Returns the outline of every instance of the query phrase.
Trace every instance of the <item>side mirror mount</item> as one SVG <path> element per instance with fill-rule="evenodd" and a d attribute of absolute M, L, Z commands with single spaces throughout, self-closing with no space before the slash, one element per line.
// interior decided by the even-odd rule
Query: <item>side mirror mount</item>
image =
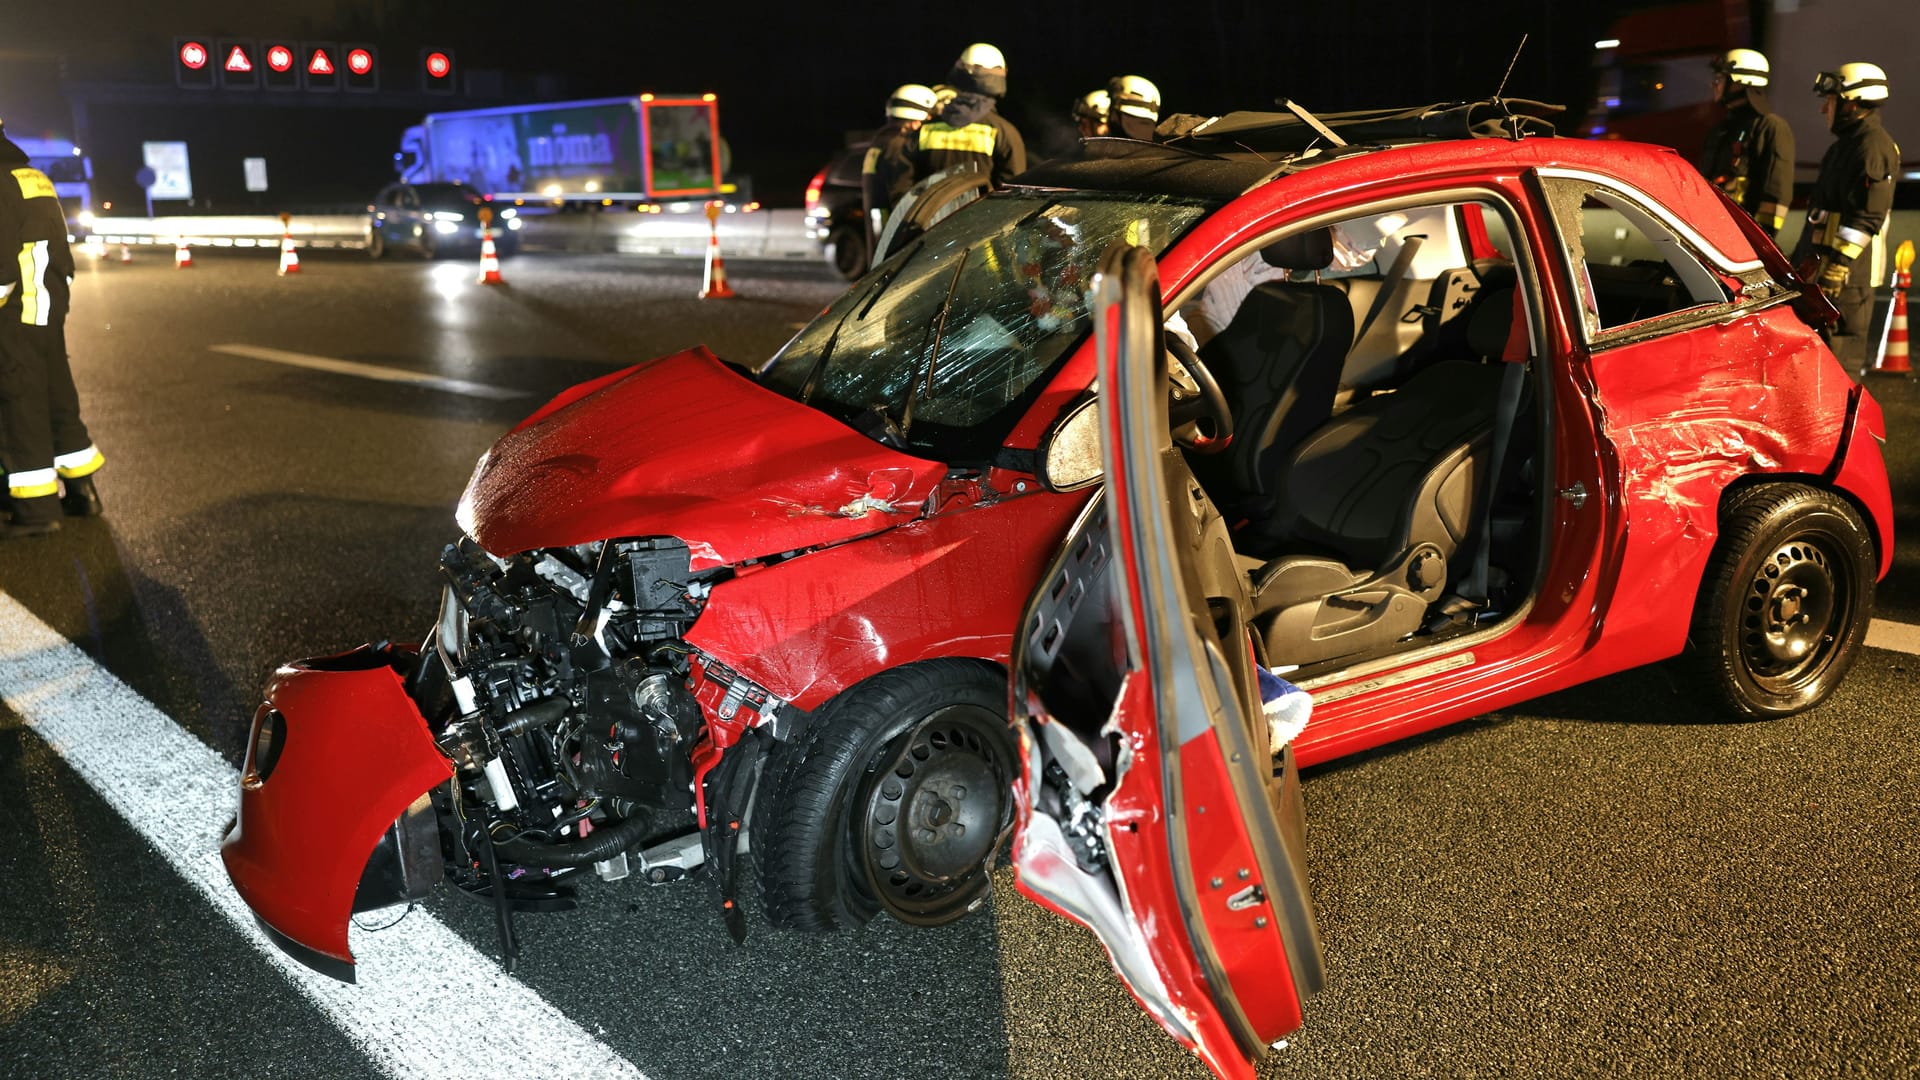
<path fill-rule="evenodd" d="M 1098 398 L 1089 395 L 1066 409 L 1041 439 L 1037 454 L 1037 478 L 1044 489 L 1056 493 L 1073 491 L 1093 485 L 1104 478 L 1100 437 Z"/>

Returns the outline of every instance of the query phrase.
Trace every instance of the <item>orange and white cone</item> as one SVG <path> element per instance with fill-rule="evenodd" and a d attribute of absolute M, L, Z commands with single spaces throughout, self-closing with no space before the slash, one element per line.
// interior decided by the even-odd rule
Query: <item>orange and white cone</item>
<path fill-rule="evenodd" d="M 1896 273 L 1893 300 L 1883 354 L 1872 370 L 1878 373 L 1906 375 L 1911 373 L 1907 302 L 1907 293 L 1911 283 L 1910 272 L 1914 259 L 1914 247 L 1912 241 L 1903 241 L 1895 256 Z"/>
<path fill-rule="evenodd" d="M 496 246 L 489 226 L 483 226 L 480 260 L 480 271 L 476 283 L 487 284 L 504 284 L 500 269 Z"/>
<path fill-rule="evenodd" d="M 120 246 L 120 255 L 119 260 L 122 264 L 129 263 L 133 261 L 130 245 L 123 243 Z"/>
<path fill-rule="evenodd" d="M 176 241 L 175 258 L 175 269 L 181 269 L 192 268 L 193 264 L 191 249 L 185 237 L 177 237 Z"/>
<path fill-rule="evenodd" d="M 300 262 L 294 240 L 289 232 L 283 235 L 277 273 L 283 276 L 300 272 Z"/>
<path fill-rule="evenodd" d="M 706 255 L 703 285 L 698 298 L 731 298 L 736 295 L 728 283 L 717 234 L 717 222 L 722 210 L 722 203 L 716 201 L 708 203 L 705 212 L 710 222 L 710 240 Z"/>

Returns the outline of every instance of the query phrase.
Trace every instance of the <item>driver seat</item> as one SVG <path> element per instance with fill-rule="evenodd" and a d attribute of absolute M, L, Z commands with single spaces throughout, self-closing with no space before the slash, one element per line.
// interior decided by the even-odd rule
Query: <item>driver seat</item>
<path fill-rule="evenodd" d="M 1278 458 L 1331 416 L 1343 361 L 1354 339 L 1354 315 L 1346 293 L 1333 285 L 1273 280 L 1250 290 L 1226 327 L 1199 349 L 1200 358 L 1218 381 L 1234 418 L 1235 435 L 1218 462 L 1196 463 L 1204 484 L 1228 509 L 1228 519 L 1265 517 L 1271 504 L 1268 479 Z M 1260 257 L 1270 266 L 1293 271 L 1321 271 L 1332 265 L 1334 252 L 1331 228 L 1323 227 L 1284 238 L 1260 250 Z"/>
<path fill-rule="evenodd" d="M 1362 400 L 1293 448 L 1282 461 L 1274 514 L 1263 530 L 1286 539 L 1293 549 L 1319 549 L 1320 554 L 1290 554 L 1265 563 L 1252 576 L 1254 620 L 1274 661 L 1301 665 L 1377 650 L 1417 632 L 1452 580 L 1465 572 L 1449 565 L 1479 521 L 1487 489 L 1493 427 L 1503 370 L 1501 358 L 1513 326 L 1514 292 L 1489 289 L 1469 315 L 1467 344 L 1484 362 L 1457 357 L 1432 363 L 1394 392 Z"/>

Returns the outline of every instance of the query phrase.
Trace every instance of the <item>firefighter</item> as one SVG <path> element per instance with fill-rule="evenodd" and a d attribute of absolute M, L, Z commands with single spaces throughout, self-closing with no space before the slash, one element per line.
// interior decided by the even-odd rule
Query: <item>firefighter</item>
<path fill-rule="evenodd" d="M 1901 150 L 1884 129 L 1877 110 L 1889 97 L 1886 73 L 1874 64 L 1853 62 L 1817 76 L 1812 90 L 1822 96 L 1821 112 L 1836 139 L 1823 156 L 1794 260 L 1835 304 L 1841 317 L 1829 334 L 1833 351 L 1842 361 L 1863 366 L 1867 357 L 1867 338 L 1872 309 L 1872 278 L 1876 257 L 1881 255 L 1877 238 L 1889 218 Z M 1863 255 L 1869 256 L 1864 266 L 1858 265 Z"/>
<path fill-rule="evenodd" d="M 1107 119 L 1110 107 L 1110 97 L 1106 89 L 1096 89 L 1076 99 L 1072 110 L 1080 138 L 1102 137 L 1108 134 Z"/>
<path fill-rule="evenodd" d="M 1771 238 L 1783 227 L 1792 196 L 1795 153 L 1793 133 L 1786 119 L 1771 111 L 1769 99 L 1769 64 L 1765 56 L 1755 50 L 1740 48 L 1724 53 L 1711 64 L 1713 93 L 1727 114 L 1708 132 L 1703 159 L 1703 172 L 1762 227 Z"/>
<path fill-rule="evenodd" d="M 1161 103 L 1160 92 L 1154 83 L 1136 74 L 1112 78 L 1107 88 L 1110 104 L 1107 121 L 1107 131 L 1110 135 L 1143 141 L 1152 141 Z"/>
<path fill-rule="evenodd" d="M 1006 89 L 1006 62 L 999 48 L 979 42 L 968 46 L 957 59 L 947 80 L 956 93 L 934 119 L 920 127 L 915 171 L 922 177 L 967 164 L 987 172 L 994 187 L 1002 186 L 1008 179 L 1026 169 L 1025 143 L 1017 129 L 994 110 Z"/>
<path fill-rule="evenodd" d="M 916 180 L 913 164 L 919 129 L 929 118 L 935 105 L 935 91 L 921 84 L 905 84 L 894 90 L 885 107 L 887 121 L 874 135 L 865 154 L 862 167 L 863 205 L 872 234 L 877 237 L 888 212 Z"/>
<path fill-rule="evenodd" d="M 0 128 L 0 237 L 0 465 L 5 465 L 12 519 L 0 527 L 0 540 L 43 535 L 59 530 L 61 516 L 96 516 L 102 507 L 91 476 L 104 462 L 80 419 L 78 398 L 67 359 L 64 331 L 74 265 L 64 216 L 50 179 L 29 165 L 28 155 L 6 137 Z"/>

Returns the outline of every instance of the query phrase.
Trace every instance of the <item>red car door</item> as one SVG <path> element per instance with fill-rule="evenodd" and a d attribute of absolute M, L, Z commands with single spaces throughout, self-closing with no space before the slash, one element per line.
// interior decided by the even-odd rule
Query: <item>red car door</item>
<path fill-rule="evenodd" d="M 1245 577 L 1235 566 L 1225 522 L 1197 486 L 1169 436 L 1167 363 L 1154 261 L 1144 248 L 1115 247 L 1096 278 L 1095 324 L 1101 384 L 1099 423 L 1108 485 L 1082 516 L 1029 608 L 1015 656 L 1013 716 L 1022 733 L 1024 775 L 1017 787 L 1015 862 L 1023 894 L 1095 931 L 1137 1001 L 1221 1077 L 1252 1077 L 1252 1060 L 1300 1024 L 1302 1004 L 1323 984 L 1322 959 L 1305 877 L 1303 812 L 1292 750 L 1271 746 L 1246 619 Z"/>

